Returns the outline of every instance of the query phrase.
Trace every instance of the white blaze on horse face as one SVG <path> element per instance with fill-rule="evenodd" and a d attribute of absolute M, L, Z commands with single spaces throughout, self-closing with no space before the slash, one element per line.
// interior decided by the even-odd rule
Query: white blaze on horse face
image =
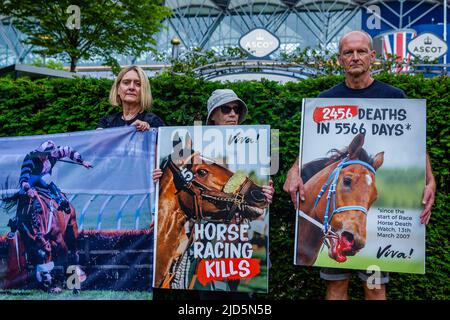
<path fill-rule="evenodd" d="M 365 177 L 366 177 L 366 181 L 369 186 L 371 186 L 371 185 L 373 181 L 370 175 L 371 174 L 366 174 Z"/>

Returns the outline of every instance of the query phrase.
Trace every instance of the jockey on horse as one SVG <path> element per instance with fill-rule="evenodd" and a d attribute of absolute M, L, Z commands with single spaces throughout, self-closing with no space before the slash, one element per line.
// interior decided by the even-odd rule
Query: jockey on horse
<path fill-rule="evenodd" d="M 82 165 L 88 169 L 93 167 L 88 161 L 84 161 L 81 155 L 70 147 L 68 146 L 56 146 L 52 140 L 48 140 L 43 143 L 36 149 L 27 154 L 25 157 L 21 167 L 21 174 L 19 179 L 19 183 L 21 187 L 20 193 L 22 194 L 27 193 L 30 198 L 35 197 L 36 193 L 33 187 L 39 187 L 48 190 L 60 206 L 58 209 L 70 214 L 70 206 L 68 200 L 62 195 L 60 190 L 53 182 L 47 183 L 43 178 L 50 175 L 54 166 L 59 159 L 67 157 L 72 160 Z"/>
<path fill-rule="evenodd" d="M 52 182 L 48 183 L 44 179 L 50 176 L 53 168 L 58 160 L 67 157 L 76 163 L 82 165 L 88 169 L 93 167 L 88 161 L 84 161 L 79 153 L 68 146 L 58 146 L 51 140 L 47 140 L 37 148 L 26 155 L 21 166 L 21 172 L 19 180 L 20 190 L 17 194 L 13 195 L 7 202 L 12 202 L 20 196 L 26 194 L 33 200 L 32 205 L 33 211 L 39 210 L 40 205 L 36 198 L 37 192 L 34 187 L 37 187 L 48 191 L 49 195 L 57 202 L 59 206 L 58 210 L 63 211 L 68 214 L 70 213 L 70 205 L 66 197 L 62 195 L 60 189 Z M 17 215 L 14 219 L 10 220 L 8 224 L 13 232 L 17 229 L 18 224 L 22 217 Z"/>
<path fill-rule="evenodd" d="M 36 149 L 28 153 L 24 159 L 21 168 L 21 173 L 19 179 L 20 191 L 9 197 L 2 198 L 7 211 L 17 204 L 17 210 L 16 217 L 9 220 L 8 226 L 11 228 L 11 234 L 15 234 L 18 229 L 22 234 L 27 234 L 29 238 L 27 242 L 31 239 L 32 243 L 39 244 L 32 252 L 33 258 L 29 254 L 28 258 L 32 259 L 37 267 L 36 278 L 42 283 L 51 281 L 51 277 L 49 273 L 53 267 L 53 263 L 51 260 L 51 251 L 49 239 L 59 232 L 65 232 L 66 225 L 60 226 L 62 228 L 53 230 L 51 223 L 44 222 L 42 213 L 48 209 L 51 209 L 52 205 L 45 202 L 45 198 L 49 199 L 55 203 L 55 209 L 66 215 L 67 219 L 58 219 L 59 222 L 66 223 L 72 219 L 74 219 L 70 203 L 53 182 L 48 183 L 45 179 L 51 175 L 53 168 L 57 161 L 63 158 L 68 158 L 75 163 L 82 165 L 88 169 L 93 167 L 88 161 L 84 161 L 79 153 L 68 146 L 56 146 L 53 141 L 49 140 L 44 142 Z M 55 244 L 59 242 L 56 238 L 52 240 Z M 55 219 L 50 218 L 50 221 L 57 223 Z M 66 244 L 61 245 L 67 250 Z M 43 274 L 47 279 L 41 279 Z M 47 204 L 48 208 L 44 205 Z"/>

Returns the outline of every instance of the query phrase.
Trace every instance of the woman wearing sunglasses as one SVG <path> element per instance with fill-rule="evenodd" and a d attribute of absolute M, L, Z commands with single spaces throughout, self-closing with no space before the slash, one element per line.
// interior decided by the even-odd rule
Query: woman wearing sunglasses
<path fill-rule="evenodd" d="M 206 122 L 207 125 L 237 125 L 243 122 L 248 111 L 246 104 L 239 98 L 233 90 L 227 89 L 216 89 L 210 96 L 207 103 L 208 114 Z M 268 202 L 272 203 L 274 191 L 273 182 L 270 178 L 269 185 L 262 186 L 263 192 Z M 162 177 L 162 170 L 158 168 L 153 171 L 153 179 L 155 183 Z"/>
<path fill-rule="evenodd" d="M 240 124 L 244 121 L 248 111 L 246 104 L 239 98 L 233 90 L 229 89 L 216 89 L 210 96 L 207 103 L 208 114 L 206 122 L 207 125 L 236 125 Z M 274 193 L 273 182 L 270 178 L 269 185 L 262 186 L 263 192 L 268 202 L 272 204 L 273 195 Z M 156 183 L 162 176 L 162 169 L 155 169 L 153 173 L 153 179 Z"/>
<path fill-rule="evenodd" d="M 246 104 L 239 98 L 233 90 L 227 89 L 217 89 L 211 94 L 207 104 L 208 114 L 206 122 L 207 125 L 238 125 L 243 122 L 248 111 Z M 240 292 L 200 291 L 199 296 L 200 300 L 251 300 L 256 299 L 256 296 L 248 293 Z M 268 185 L 262 187 L 263 192 L 268 202 L 271 203 L 273 198 L 274 190 L 271 178 Z"/>
<path fill-rule="evenodd" d="M 208 114 L 206 122 L 207 125 L 239 125 L 244 121 L 248 111 L 246 104 L 239 98 L 233 90 L 227 89 L 216 89 L 211 95 L 208 100 L 207 105 Z M 242 292 L 214 291 L 200 291 L 198 294 L 194 292 L 186 292 L 187 297 L 188 299 L 213 300 L 242 300 L 255 299 L 255 296 L 251 294 Z M 263 192 L 268 202 L 272 203 L 274 191 L 273 182 L 270 178 L 269 185 L 262 186 Z M 156 289 L 153 293 L 158 292 L 158 299 L 164 299 L 165 295 L 179 294 L 174 292 L 162 292 L 162 290 Z M 162 169 L 155 169 L 153 173 L 153 179 L 156 183 L 162 176 Z"/>
<path fill-rule="evenodd" d="M 209 125 L 237 125 L 242 123 L 245 119 L 248 109 L 246 105 L 236 94 L 233 90 L 227 89 L 216 89 L 212 94 L 208 100 L 207 106 L 208 110 L 208 114 L 206 124 Z"/>

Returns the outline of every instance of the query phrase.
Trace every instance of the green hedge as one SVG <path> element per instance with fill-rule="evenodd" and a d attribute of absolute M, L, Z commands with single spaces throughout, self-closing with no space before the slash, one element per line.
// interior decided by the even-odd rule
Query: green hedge
<path fill-rule="evenodd" d="M 269 124 L 280 131 L 281 171 L 274 177 L 276 198 L 271 210 L 271 235 L 270 242 L 272 268 L 270 272 L 270 298 L 281 299 L 322 299 L 325 292 L 325 283 L 319 279 L 319 269 L 293 266 L 294 211 L 287 195 L 282 190 L 286 173 L 298 153 L 300 113 L 302 98 L 315 96 L 320 92 L 342 81 L 342 77 L 326 77 L 282 85 L 268 81 L 257 81 L 223 84 L 167 74 L 151 79 L 154 101 L 153 111 L 162 117 L 167 125 L 191 125 L 196 120 L 204 120 L 206 116 L 206 102 L 210 93 L 217 88 L 231 87 L 248 104 L 249 112 L 246 124 Z M 393 299 L 448 299 L 450 286 L 449 275 L 449 244 L 448 219 L 450 175 L 449 168 L 450 79 L 442 77 L 428 79 L 417 76 L 396 76 L 385 74 L 376 78 L 403 89 L 410 98 L 427 98 L 427 145 L 438 186 L 438 193 L 430 224 L 427 228 L 426 275 L 391 274 L 391 282 L 388 286 L 388 298 Z M 28 135 L 75 131 L 94 129 L 100 117 L 115 110 L 108 104 L 108 93 L 113 81 L 93 79 L 49 79 L 33 81 L 23 78 L 16 80 L 0 77 L 0 136 Z M 350 293 L 353 298 L 362 298 L 361 282 L 356 277 L 351 282 Z"/>

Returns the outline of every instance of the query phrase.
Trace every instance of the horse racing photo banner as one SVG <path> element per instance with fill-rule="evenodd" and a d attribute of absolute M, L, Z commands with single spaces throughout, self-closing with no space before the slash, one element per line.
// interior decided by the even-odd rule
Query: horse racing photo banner
<path fill-rule="evenodd" d="M 268 292 L 268 252 L 269 202 L 262 187 L 269 185 L 270 163 L 270 126 L 194 126 L 192 127 L 159 127 L 157 163 L 163 173 L 159 185 L 156 221 L 154 280 L 154 288 L 187 289 L 213 291 Z"/>
<path fill-rule="evenodd" d="M 0 223 L 0 299 L 83 299 L 96 300 L 152 299 L 153 230 L 152 213 L 154 195 L 154 184 L 151 177 L 155 162 L 156 130 L 138 133 L 134 127 L 125 127 L 72 133 L 0 138 L 0 172 L 1 192 Z"/>
<path fill-rule="evenodd" d="M 426 152 L 426 101 L 411 99 L 339 99 L 318 98 L 303 100 L 300 146 L 300 168 L 305 190 L 305 200 L 300 202 L 296 220 L 294 263 L 298 265 L 425 274 L 425 226 L 419 222 L 422 209 L 422 195 L 425 184 Z"/>

